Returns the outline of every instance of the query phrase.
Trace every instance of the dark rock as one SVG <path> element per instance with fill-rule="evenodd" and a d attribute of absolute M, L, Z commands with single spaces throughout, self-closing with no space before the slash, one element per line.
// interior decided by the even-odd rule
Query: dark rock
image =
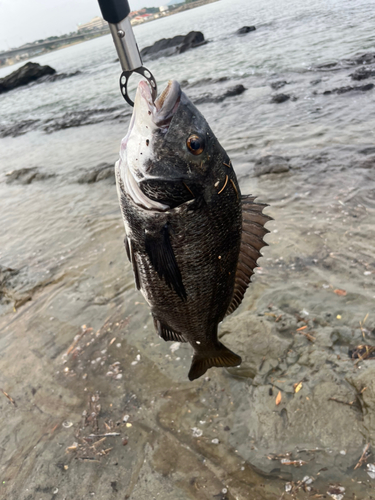
<path fill-rule="evenodd" d="M 286 101 L 290 99 L 291 96 L 286 94 L 277 94 L 273 96 L 271 100 L 272 103 L 281 103 Z"/>
<path fill-rule="evenodd" d="M 241 35 L 246 34 L 252 31 L 255 31 L 256 29 L 256 27 L 254 26 L 245 26 L 237 30 L 236 34 Z"/>
<path fill-rule="evenodd" d="M 220 102 L 226 99 L 226 98 L 235 96 L 240 95 L 244 92 L 246 91 L 246 89 L 242 84 L 238 84 L 228 89 L 223 95 L 218 98 L 219 100 L 216 102 Z"/>
<path fill-rule="evenodd" d="M 356 58 L 355 62 L 358 64 L 368 64 L 375 63 L 375 53 L 365 53 Z"/>
<path fill-rule="evenodd" d="M 360 154 L 367 155 L 375 154 L 375 147 L 371 146 L 366 148 L 365 148 L 359 151 Z"/>
<path fill-rule="evenodd" d="M 337 62 L 333 62 L 331 63 L 327 63 L 321 64 L 316 66 L 316 69 L 323 70 L 337 69 L 337 66 L 340 64 Z"/>
<path fill-rule="evenodd" d="M 25 185 L 30 184 L 35 181 L 39 181 L 47 179 L 55 176 L 55 174 L 44 173 L 39 171 L 37 167 L 25 168 L 12 171 L 6 174 L 7 179 L 6 180 L 7 185 L 11 183 L 16 183 Z"/>
<path fill-rule="evenodd" d="M 370 77 L 375 76 L 375 68 L 362 67 L 360 68 L 350 75 L 353 80 L 360 81 L 366 79 Z"/>
<path fill-rule="evenodd" d="M 328 95 L 333 93 L 340 94 L 341 94 L 353 91 L 367 91 L 373 89 L 375 85 L 371 83 L 366 85 L 358 86 L 349 86 L 337 88 L 323 92 L 323 95 Z"/>
<path fill-rule="evenodd" d="M 28 62 L 23 66 L 4 78 L 0 79 L 0 94 L 16 88 L 22 86 L 29 84 L 31 82 L 38 80 L 38 79 L 47 75 L 52 75 L 56 73 L 56 70 L 47 65 L 41 67 L 38 63 Z"/>
<path fill-rule="evenodd" d="M 272 89 L 277 90 L 288 84 L 288 82 L 284 80 L 280 80 L 280 81 L 271 82 L 271 84 L 270 85 Z"/>
<path fill-rule="evenodd" d="M 313 80 L 309 83 L 311 83 L 311 85 L 316 85 L 322 82 L 322 80 L 320 77 L 319 79 Z"/>
<path fill-rule="evenodd" d="M 221 83 L 229 80 L 229 77 L 223 76 L 224 77 L 215 78 L 207 77 L 191 83 L 187 80 L 182 81 L 180 84 L 182 86 L 192 88 L 192 87 L 203 86 L 216 83 Z"/>
<path fill-rule="evenodd" d="M 238 84 L 233 87 L 229 88 L 225 93 L 220 96 L 216 96 L 216 97 L 209 94 L 203 96 L 194 100 L 195 105 L 196 104 L 209 103 L 219 103 L 230 97 L 236 96 L 242 94 L 246 89 L 242 84 Z"/>
<path fill-rule="evenodd" d="M 339 70 L 359 65 L 364 65 L 371 64 L 375 63 L 375 53 L 366 53 L 361 55 L 357 55 L 352 58 L 348 59 L 344 59 L 334 62 L 325 63 L 318 65 L 314 66 L 314 69 L 322 71 Z"/>
<path fill-rule="evenodd" d="M 151 58 L 160 57 L 166 57 L 185 52 L 190 49 L 197 47 L 206 43 L 203 33 L 199 32 L 193 31 L 185 35 L 178 35 L 172 38 L 158 40 L 151 46 L 146 47 L 141 50 L 141 58 L 153 57 Z"/>
<path fill-rule="evenodd" d="M 5 302 L 10 302 L 9 297 L 8 289 L 11 285 L 14 277 L 19 274 L 19 270 L 14 269 L 6 267 L 0 265 L 0 303 Z"/>
<path fill-rule="evenodd" d="M 57 73 L 49 75 L 44 76 L 39 79 L 38 79 L 36 83 L 51 82 L 73 77 L 78 75 L 81 74 L 81 70 L 77 70 L 77 71 L 70 73 Z"/>
<path fill-rule="evenodd" d="M 115 185 L 114 166 L 112 163 L 102 163 L 98 165 L 92 170 L 87 171 L 82 175 L 78 178 L 78 183 L 83 184 L 85 183 L 88 184 L 99 182 L 106 179 L 111 179 L 113 185 L 114 183 Z"/>
<path fill-rule="evenodd" d="M 37 120 L 27 119 L 29 120 L 24 120 L 11 124 L 6 124 L 0 125 L 0 137 L 15 137 L 24 134 L 32 129 L 35 129 L 34 125 L 36 124 L 41 120 Z"/>
<path fill-rule="evenodd" d="M 273 173 L 277 174 L 280 173 L 284 173 L 289 171 L 290 167 L 287 159 L 283 157 L 275 155 L 269 155 L 261 158 L 256 162 L 254 169 L 254 176 L 257 177 L 268 174 Z"/>
<path fill-rule="evenodd" d="M 91 124 L 101 123 L 101 122 L 115 119 L 120 121 L 126 119 L 129 115 L 120 108 L 122 107 L 112 107 L 108 108 L 100 108 L 86 109 L 74 111 L 70 111 L 59 117 L 52 119 L 46 120 L 43 125 L 43 130 L 47 133 L 51 133 L 59 130 Z"/>

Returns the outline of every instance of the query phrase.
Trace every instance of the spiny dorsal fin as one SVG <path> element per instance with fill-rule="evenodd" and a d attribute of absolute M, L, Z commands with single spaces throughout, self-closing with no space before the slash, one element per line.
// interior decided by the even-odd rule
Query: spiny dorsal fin
<path fill-rule="evenodd" d="M 167 325 L 162 323 L 157 319 L 153 316 L 154 322 L 155 328 L 156 328 L 159 335 L 162 338 L 166 341 L 185 342 L 187 342 L 183 336 L 173 330 Z"/>
<path fill-rule="evenodd" d="M 246 195 L 242 197 L 242 233 L 239 257 L 237 266 L 234 290 L 231 302 L 226 313 L 228 315 L 235 311 L 242 301 L 245 293 L 255 269 L 257 266 L 257 259 L 262 255 L 260 251 L 262 247 L 268 245 L 262 238 L 269 232 L 263 225 L 273 218 L 262 213 L 263 209 L 269 205 L 263 204 L 255 203 L 255 197 Z"/>

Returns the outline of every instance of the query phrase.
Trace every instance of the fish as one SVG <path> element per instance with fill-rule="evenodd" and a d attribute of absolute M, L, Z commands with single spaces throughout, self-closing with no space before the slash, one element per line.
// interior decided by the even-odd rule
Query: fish
<path fill-rule="evenodd" d="M 141 291 L 151 310 L 156 331 L 166 341 L 187 342 L 193 347 L 193 356 L 188 378 L 194 380 L 202 376 L 210 367 L 233 367 L 241 364 L 241 357 L 224 346 L 218 339 L 218 324 L 228 315 L 234 312 L 241 303 L 260 256 L 260 249 L 266 245 L 264 237 L 269 231 L 263 226 L 272 218 L 262 212 L 267 205 L 255 202 L 255 196 L 242 195 L 231 160 L 203 116 L 185 94 L 177 81 L 171 80 L 154 103 L 148 85 L 144 80 L 139 83 L 136 94 L 133 113 L 127 134 L 121 142 L 120 154 L 115 166 L 117 191 L 125 228 L 125 249 L 133 270 L 136 288 Z"/>

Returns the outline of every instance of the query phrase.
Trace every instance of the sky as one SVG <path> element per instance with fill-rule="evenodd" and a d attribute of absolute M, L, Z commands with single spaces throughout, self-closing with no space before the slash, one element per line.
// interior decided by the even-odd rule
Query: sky
<path fill-rule="evenodd" d="M 58 36 L 76 30 L 79 23 L 86 23 L 96 16 L 101 15 L 97 0 L 0 0 L 0 50 L 4 50 L 51 36 L 56 35 Z M 132 11 L 145 7 L 165 5 L 169 0 L 128 0 Z"/>

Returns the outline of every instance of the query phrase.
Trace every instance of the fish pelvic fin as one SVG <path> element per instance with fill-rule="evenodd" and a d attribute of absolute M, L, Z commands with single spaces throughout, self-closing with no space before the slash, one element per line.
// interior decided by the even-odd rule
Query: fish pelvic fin
<path fill-rule="evenodd" d="M 240 365 L 242 361 L 241 357 L 230 350 L 220 343 L 218 343 L 214 350 L 206 351 L 195 351 L 188 377 L 190 381 L 194 380 L 204 375 L 209 368 L 214 367 L 232 367 Z"/>
<path fill-rule="evenodd" d="M 170 327 L 167 324 L 163 323 L 153 316 L 154 322 L 155 327 L 159 335 L 162 339 L 166 341 L 183 342 L 181 343 L 187 342 L 185 338 L 180 333 L 176 332 Z"/>

